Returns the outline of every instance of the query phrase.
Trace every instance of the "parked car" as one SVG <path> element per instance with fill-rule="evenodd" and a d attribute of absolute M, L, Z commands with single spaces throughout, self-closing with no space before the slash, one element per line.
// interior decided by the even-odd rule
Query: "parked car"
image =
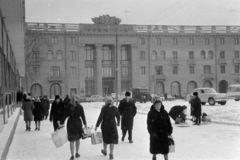
<path fill-rule="evenodd" d="M 137 103 L 137 101 L 141 103 L 144 102 L 144 103 L 148 101 L 152 102 L 152 99 L 149 89 L 145 87 L 136 87 L 138 88 L 133 88 L 132 91 L 132 97 Z"/>
<path fill-rule="evenodd" d="M 192 96 L 194 92 L 197 92 L 200 99 L 201 99 L 202 105 L 206 105 L 204 104 L 209 103 L 209 105 L 215 105 L 217 103 L 221 105 L 225 105 L 227 101 L 228 98 L 227 98 L 226 94 L 219 93 L 218 94 L 214 88 L 196 88 L 196 90 L 195 88 L 191 94 Z M 187 99 L 188 101 L 190 100 L 190 96 L 189 94 Z"/>
<path fill-rule="evenodd" d="M 89 97 L 88 98 L 87 96 L 85 100 L 89 102 L 103 102 L 104 101 L 104 97 L 101 95 L 93 95 Z"/>
<path fill-rule="evenodd" d="M 153 99 L 158 98 L 162 101 L 163 101 L 165 100 L 164 96 L 160 96 L 156 94 L 151 94 L 152 100 L 153 103 Z"/>
<path fill-rule="evenodd" d="M 91 102 L 84 96 L 80 96 L 79 102 L 81 103 L 82 102 Z"/>

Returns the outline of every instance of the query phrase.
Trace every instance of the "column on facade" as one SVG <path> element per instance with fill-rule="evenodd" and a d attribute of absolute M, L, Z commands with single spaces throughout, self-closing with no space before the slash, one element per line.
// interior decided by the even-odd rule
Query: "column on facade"
<path fill-rule="evenodd" d="M 138 80 L 139 74 L 138 61 L 137 63 L 138 59 L 138 52 L 137 48 L 138 48 L 137 44 L 131 44 L 131 69 L 132 81 L 131 79 L 132 83 L 132 88 L 138 87 L 139 85 Z"/>
<path fill-rule="evenodd" d="M 85 70 L 86 72 L 85 65 L 86 55 L 85 48 L 85 44 L 80 43 L 79 45 L 78 43 L 78 91 L 77 91 L 79 95 L 84 96 L 85 96 L 85 77 L 87 77 L 83 75 L 86 75 Z"/>
<path fill-rule="evenodd" d="M 96 92 L 98 95 L 102 95 L 103 94 L 102 89 L 102 56 L 103 58 L 102 53 L 102 44 L 98 44 L 94 45 L 96 46 L 96 53 L 95 51 L 96 57 L 95 69 L 96 73 L 95 71 L 96 75 L 95 73 L 96 79 L 95 77 L 96 81 L 95 84 L 96 88 Z"/>

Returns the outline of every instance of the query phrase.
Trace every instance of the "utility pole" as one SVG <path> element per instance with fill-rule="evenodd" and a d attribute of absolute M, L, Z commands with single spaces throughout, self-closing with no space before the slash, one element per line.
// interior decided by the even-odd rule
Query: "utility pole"
<path fill-rule="evenodd" d="M 125 24 L 127 24 L 127 13 L 130 11 L 124 10 L 126 11 L 122 11 L 125 12 Z"/>
<path fill-rule="evenodd" d="M 117 31 L 118 27 L 117 26 L 119 24 L 116 23 L 116 49 L 115 47 L 116 51 L 115 50 L 116 53 L 115 58 L 116 72 L 116 76 L 115 74 L 116 79 L 115 82 L 116 82 L 115 86 L 116 98 L 116 107 L 118 104 L 118 35 Z"/>

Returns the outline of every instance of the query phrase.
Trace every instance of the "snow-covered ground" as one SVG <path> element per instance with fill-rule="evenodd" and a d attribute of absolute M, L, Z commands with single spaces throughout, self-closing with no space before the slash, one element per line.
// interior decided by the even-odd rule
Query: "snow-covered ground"
<path fill-rule="evenodd" d="M 217 104 L 214 106 L 210 106 L 209 104 L 203 105 L 202 106 L 202 112 L 204 112 L 214 121 L 219 122 L 223 122 L 235 124 L 240 124 L 240 102 L 237 102 L 233 100 L 228 100 L 230 101 L 227 101 L 226 105 L 221 105 Z M 166 111 L 169 111 L 173 106 L 178 105 L 186 105 L 187 107 L 187 113 L 189 118 L 190 116 L 190 105 L 187 101 L 181 100 L 177 100 L 173 101 L 163 101 Z M 136 106 L 138 109 L 138 113 L 147 114 L 149 110 L 152 103 L 148 102 L 146 103 L 142 103 L 136 102 Z M 99 108 L 105 103 L 101 102 L 97 102 L 93 103 L 84 103 L 83 102 L 84 106 L 95 107 Z"/>

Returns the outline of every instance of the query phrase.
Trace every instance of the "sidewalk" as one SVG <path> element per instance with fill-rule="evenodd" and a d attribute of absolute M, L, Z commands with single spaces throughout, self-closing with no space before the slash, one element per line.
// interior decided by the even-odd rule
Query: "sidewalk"
<path fill-rule="evenodd" d="M 176 153 L 169 153 L 169 160 L 221 160 L 226 159 L 237 160 L 240 156 L 240 127 L 228 125 L 220 125 L 216 124 L 196 126 L 190 125 L 187 127 L 178 127 L 173 123 L 173 135 L 176 145 Z M 21 116 L 18 123 L 11 147 L 6 160 L 68 160 L 70 156 L 69 142 L 62 147 L 57 149 L 54 145 L 51 138 L 51 134 L 53 131 L 53 126 L 48 120 L 41 123 L 41 131 L 35 131 L 35 124 L 32 122 L 32 132 L 25 132 L 25 124 L 23 120 L 23 116 Z M 149 135 L 147 131 L 146 119 L 147 115 L 137 114 L 134 121 L 133 139 L 134 143 L 130 145 L 127 141 L 123 142 L 119 141 L 119 144 L 115 146 L 114 154 L 115 160 L 147 160 L 151 159 L 151 155 L 149 152 Z M 80 141 L 80 153 L 81 157 L 77 159 L 90 160 L 107 160 L 108 156 L 106 157 L 101 154 L 102 145 L 91 145 L 90 138 Z M 83 103 L 88 126 L 95 125 L 100 111 L 100 109 L 88 106 L 88 103 Z M 118 130 L 120 141 L 121 134 L 120 126 Z M 163 155 L 157 155 L 158 159 L 163 159 Z"/>

